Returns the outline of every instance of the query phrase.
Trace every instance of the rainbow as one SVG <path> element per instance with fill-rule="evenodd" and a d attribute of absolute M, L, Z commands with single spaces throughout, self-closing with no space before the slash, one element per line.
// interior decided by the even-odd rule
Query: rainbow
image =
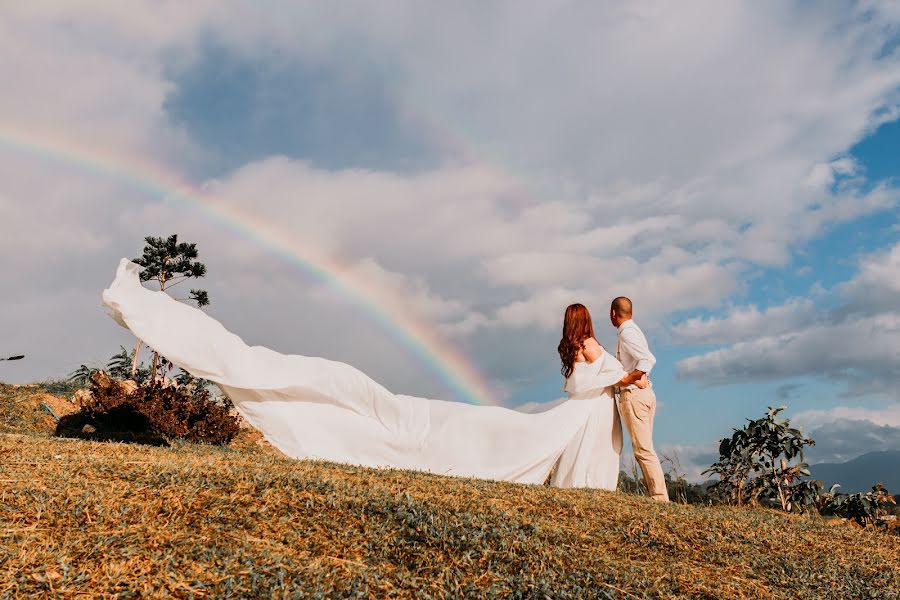
<path fill-rule="evenodd" d="M 40 135 L 33 131 L 25 132 L 0 126 L 0 146 L 43 159 L 48 159 L 68 165 L 82 171 L 120 181 L 150 196 L 171 199 L 199 212 L 213 222 L 256 244 L 319 281 L 333 286 L 358 306 L 384 330 L 406 348 L 460 400 L 473 404 L 488 405 L 496 404 L 491 389 L 464 355 L 450 344 L 429 325 L 411 316 L 402 306 L 352 274 L 350 267 L 339 259 L 322 253 L 290 237 L 273 225 L 246 211 L 221 201 L 175 175 L 170 174 L 150 162 L 124 158 L 81 145 Z"/>

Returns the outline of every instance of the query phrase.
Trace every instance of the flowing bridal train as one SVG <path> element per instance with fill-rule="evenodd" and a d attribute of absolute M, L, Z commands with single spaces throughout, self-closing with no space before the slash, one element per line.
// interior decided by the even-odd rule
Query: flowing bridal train
<path fill-rule="evenodd" d="M 620 363 L 606 352 L 592 363 L 577 363 L 565 386 L 570 399 L 543 413 L 528 414 L 500 407 L 480 406 L 394 394 L 349 365 L 320 358 L 281 354 L 262 346 L 249 346 L 204 312 L 141 286 L 138 266 L 122 258 L 114 281 L 103 293 L 103 301 L 113 318 L 158 352 L 192 375 L 214 381 L 233 402 L 238 412 L 274 446 L 292 458 L 317 459 L 367 466 L 421 470 L 440 474 L 539 484 L 553 471 L 553 486 L 616 489 L 622 436 L 611 387 L 625 375 Z"/>

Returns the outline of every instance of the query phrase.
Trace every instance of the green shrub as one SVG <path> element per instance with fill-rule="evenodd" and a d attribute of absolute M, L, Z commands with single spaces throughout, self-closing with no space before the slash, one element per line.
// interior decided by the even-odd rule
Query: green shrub
<path fill-rule="evenodd" d="M 853 520 L 864 526 L 871 524 L 875 524 L 879 517 L 888 515 L 896 504 L 895 498 L 879 483 L 872 487 L 872 491 L 864 493 L 844 494 L 834 492 L 840 485 L 835 484 L 828 493 L 822 495 L 820 511 L 823 515 L 834 515 Z"/>
<path fill-rule="evenodd" d="M 803 462 L 803 447 L 816 445 L 813 439 L 803 436 L 799 430 L 789 427 L 789 419 L 777 420 L 776 416 L 786 407 L 770 408 L 763 418 L 750 421 L 742 430 L 734 430 L 732 437 L 720 440 L 720 459 L 704 472 L 719 475 L 719 480 L 709 490 L 723 502 L 740 505 L 749 502 L 755 502 L 777 506 L 786 511 L 798 510 L 802 512 L 816 508 L 822 483 L 817 481 L 801 479 L 810 476 L 807 463 Z M 796 458 L 800 459 L 795 465 L 789 462 Z"/>
<path fill-rule="evenodd" d="M 74 388 L 78 389 L 86 387 L 91 384 L 91 377 L 98 369 L 90 367 L 82 363 L 79 368 L 70 373 L 67 380 Z"/>

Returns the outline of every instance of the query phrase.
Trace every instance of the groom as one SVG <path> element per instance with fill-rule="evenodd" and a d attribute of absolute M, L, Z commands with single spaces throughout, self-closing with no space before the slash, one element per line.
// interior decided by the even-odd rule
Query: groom
<path fill-rule="evenodd" d="M 653 448 L 652 439 L 653 422 L 656 408 L 656 399 L 652 385 L 643 390 L 634 385 L 619 387 L 619 411 L 632 442 L 635 458 L 641 469 L 646 487 L 653 499 L 664 502 L 669 502 L 665 481 L 660 462 Z M 618 297 L 611 303 L 610 318 L 613 326 L 618 329 L 618 339 L 616 356 L 628 373 L 637 375 L 638 379 L 643 374 L 649 375 L 656 361 L 654 355 L 650 352 L 646 338 L 641 330 L 632 319 L 632 302 L 626 297 Z"/>

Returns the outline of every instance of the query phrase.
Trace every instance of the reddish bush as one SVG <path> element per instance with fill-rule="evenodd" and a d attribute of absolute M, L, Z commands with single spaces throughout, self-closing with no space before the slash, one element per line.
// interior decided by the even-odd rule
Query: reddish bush
<path fill-rule="evenodd" d="M 80 432 L 86 423 L 96 429 L 97 437 L 109 438 L 113 434 L 133 434 L 128 436 L 114 436 L 144 441 L 184 439 L 192 442 L 224 445 L 231 441 L 239 429 L 238 420 L 229 413 L 228 409 L 212 400 L 206 391 L 192 391 L 176 386 L 165 386 L 159 383 L 146 383 L 140 386 L 114 380 L 101 371 L 93 375 L 90 395 L 83 400 L 80 413 L 61 428 L 61 433 L 74 428 Z"/>

